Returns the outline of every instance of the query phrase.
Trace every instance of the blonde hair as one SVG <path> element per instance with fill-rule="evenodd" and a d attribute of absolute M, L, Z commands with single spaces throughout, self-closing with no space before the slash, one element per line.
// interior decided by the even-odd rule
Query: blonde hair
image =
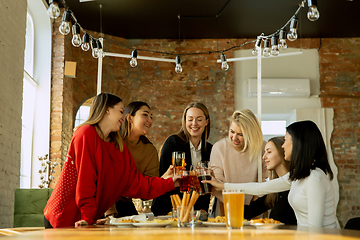
<path fill-rule="evenodd" d="M 244 146 L 241 152 L 245 152 L 245 151 L 249 150 L 249 155 L 250 161 L 258 159 L 262 154 L 263 140 L 263 136 L 260 125 L 256 117 L 252 111 L 248 109 L 240 110 L 236 110 L 228 120 L 234 123 L 239 126 L 242 132 L 244 140 Z"/>
<path fill-rule="evenodd" d="M 90 109 L 89 116 L 87 120 L 83 123 L 79 125 L 76 129 L 82 126 L 86 125 L 90 125 L 94 126 L 97 130 L 99 132 L 103 134 L 98 124 L 103 118 L 108 108 L 113 108 L 114 106 L 123 101 L 118 96 L 108 93 L 101 93 L 95 97 L 91 104 Z M 118 131 L 114 132 L 110 132 L 109 137 L 111 142 L 115 144 L 115 146 L 119 148 L 122 153 L 123 149 L 123 142 L 121 137 Z"/>
<path fill-rule="evenodd" d="M 203 133 L 201 138 L 205 141 L 204 144 L 206 150 L 206 142 L 209 137 L 210 133 L 211 124 L 209 112 L 207 108 L 203 103 L 197 102 L 192 102 L 194 103 L 190 103 L 185 109 L 182 116 L 182 126 L 178 133 L 177 134 L 184 142 L 188 142 L 190 138 L 190 133 L 187 131 L 186 126 L 186 119 L 187 111 L 191 108 L 197 108 L 203 111 L 206 120 L 208 120 L 208 124 L 206 125 Z"/>

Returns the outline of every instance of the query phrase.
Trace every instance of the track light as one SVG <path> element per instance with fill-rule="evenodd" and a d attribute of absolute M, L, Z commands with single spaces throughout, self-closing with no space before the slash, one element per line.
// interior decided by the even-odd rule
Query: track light
<path fill-rule="evenodd" d="M 60 33 L 64 35 L 67 35 L 70 31 L 70 23 L 71 15 L 71 11 L 67 10 L 66 10 L 63 15 L 62 22 L 62 23 L 59 28 Z"/>
<path fill-rule="evenodd" d="M 279 54 L 278 39 L 279 38 L 275 35 L 274 35 L 271 40 L 271 46 L 272 44 L 271 51 L 271 55 L 274 56 L 278 56 Z"/>
<path fill-rule="evenodd" d="M 307 18 L 311 21 L 315 21 L 319 19 L 320 15 L 320 14 L 317 8 L 317 0 L 306 0 L 308 1 L 308 5 L 309 9 L 308 8 Z"/>
<path fill-rule="evenodd" d="M 227 62 L 226 57 L 224 53 L 221 53 L 221 59 L 222 67 L 221 65 L 222 70 L 226 71 L 229 70 L 229 64 Z"/>
<path fill-rule="evenodd" d="M 278 45 L 279 50 L 283 50 L 287 49 L 286 36 L 286 32 L 285 28 L 283 28 L 280 30 L 279 37 L 280 41 Z"/>
<path fill-rule="evenodd" d="M 261 44 L 262 39 L 259 37 L 258 37 L 254 47 L 252 51 L 252 54 L 257 56 L 258 55 Z"/>
<path fill-rule="evenodd" d="M 264 44 L 263 56 L 266 57 L 270 57 L 271 53 L 270 48 L 270 39 L 266 38 Z"/>
<path fill-rule="evenodd" d="M 58 4 L 59 0 L 49 0 L 49 7 L 47 11 L 48 14 L 50 18 L 51 18 L 55 19 L 60 16 L 60 9 Z"/>
<path fill-rule="evenodd" d="M 137 50 L 133 50 L 131 55 L 130 66 L 132 67 L 136 67 L 137 65 Z"/>
<path fill-rule="evenodd" d="M 88 51 L 90 48 L 90 43 L 89 45 L 90 38 L 88 33 L 85 33 L 83 36 L 83 42 L 81 46 L 82 50 L 84 51 Z"/>
<path fill-rule="evenodd" d="M 296 16 L 294 16 L 291 21 L 290 26 L 290 30 L 288 34 L 287 35 L 287 39 L 290 41 L 294 41 L 296 40 L 298 36 L 297 35 L 298 19 Z"/>
<path fill-rule="evenodd" d="M 175 70 L 176 73 L 181 73 L 183 69 L 182 68 L 181 63 L 181 59 L 179 55 L 177 55 L 175 61 L 176 65 Z"/>
<path fill-rule="evenodd" d="M 73 46 L 78 47 L 80 47 L 82 43 L 82 40 L 80 34 L 80 27 L 78 23 L 77 23 L 72 26 L 72 29 L 73 35 L 72 42 Z"/>

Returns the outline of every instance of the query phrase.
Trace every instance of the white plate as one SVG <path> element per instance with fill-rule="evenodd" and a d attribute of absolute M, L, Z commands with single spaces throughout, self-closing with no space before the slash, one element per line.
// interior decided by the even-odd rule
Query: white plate
<path fill-rule="evenodd" d="M 147 228 L 161 227 L 165 227 L 171 224 L 169 223 L 133 223 L 133 226 Z"/>
<path fill-rule="evenodd" d="M 254 226 L 258 229 L 272 229 L 277 228 L 282 225 L 284 225 L 284 223 L 276 223 L 278 224 L 274 223 L 250 223 L 250 225 Z"/>
<path fill-rule="evenodd" d="M 226 227 L 226 223 L 209 222 L 202 222 L 203 225 L 210 227 Z"/>
<path fill-rule="evenodd" d="M 121 223 L 113 223 L 115 222 L 108 224 L 110 225 L 115 225 L 115 226 L 127 228 L 130 227 L 130 228 L 133 227 L 133 223 L 131 222 L 125 223 L 119 222 Z"/>
<path fill-rule="evenodd" d="M 245 226 L 250 225 L 250 221 L 243 221 L 243 226 Z"/>

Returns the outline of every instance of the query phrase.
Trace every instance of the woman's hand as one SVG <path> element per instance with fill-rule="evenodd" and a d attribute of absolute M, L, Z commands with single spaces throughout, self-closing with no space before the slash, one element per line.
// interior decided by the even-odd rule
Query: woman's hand
<path fill-rule="evenodd" d="M 208 183 L 212 185 L 216 190 L 220 191 L 224 189 L 224 183 L 220 182 L 216 180 L 214 179 L 216 178 L 212 178 L 212 180 L 204 180 L 200 182 L 204 183 Z"/>
<path fill-rule="evenodd" d="M 87 221 L 83 220 L 81 220 L 76 222 L 75 223 L 75 227 L 84 226 L 88 225 Z"/>
<path fill-rule="evenodd" d="M 175 175 L 177 176 L 173 176 L 172 178 L 174 185 L 174 187 L 179 187 L 180 185 L 180 181 L 178 180 L 182 177 L 179 175 Z"/>
<path fill-rule="evenodd" d="M 174 169 L 173 165 L 170 165 L 166 172 L 160 177 L 166 179 L 174 176 Z"/>

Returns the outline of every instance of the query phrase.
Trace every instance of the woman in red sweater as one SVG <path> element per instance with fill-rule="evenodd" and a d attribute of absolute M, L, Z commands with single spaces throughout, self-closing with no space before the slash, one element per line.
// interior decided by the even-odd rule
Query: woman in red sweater
<path fill-rule="evenodd" d="M 121 125 L 124 120 L 123 116 L 124 106 L 121 99 L 114 95 L 107 93 L 101 93 L 94 99 L 90 109 L 89 118 L 77 128 L 72 138 L 69 149 L 61 174 L 50 198 L 44 210 L 44 222 L 46 228 L 54 228 L 85 225 L 90 225 L 95 223 L 97 219 L 101 217 L 108 208 L 118 200 L 120 196 L 147 199 L 155 198 L 175 188 L 178 184 L 177 177 L 165 179 L 154 177 L 147 177 L 140 174 L 127 148 L 123 143 L 118 131 Z"/>

